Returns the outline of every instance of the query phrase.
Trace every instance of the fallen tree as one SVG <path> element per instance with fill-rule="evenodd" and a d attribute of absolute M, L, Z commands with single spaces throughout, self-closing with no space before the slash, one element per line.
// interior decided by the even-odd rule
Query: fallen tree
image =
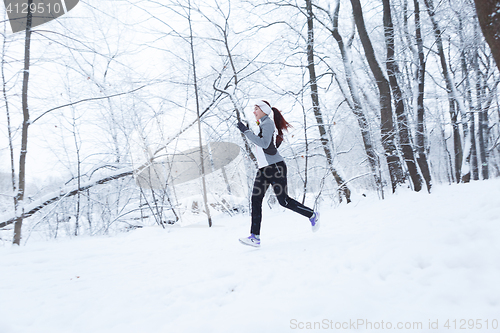
<path fill-rule="evenodd" d="M 15 222 L 19 218 L 26 218 L 31 216 L 45 207 L 64 198 L 73 196 L 94 186 L 104 184 L 114 180 L 133 175 L 135 169 L 129 168 L 123 168 L 94 181 L 89 181 L 81 185 L 80 187 L 76 186 L 69 186 L 50 193 L 31 203 L 22 207 L 19 207 L 18 211 L 14 215 L 6 216 L 0 216 L 0 225 L 0 229 L 5 227 Z"/>

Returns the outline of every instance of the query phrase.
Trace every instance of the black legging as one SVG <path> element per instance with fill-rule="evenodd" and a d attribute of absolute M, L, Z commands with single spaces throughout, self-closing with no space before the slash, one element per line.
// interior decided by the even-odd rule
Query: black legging
<path fill-rule="evenodd" d="M 313 217 L 314 211 L 289 197 L 287 193 L 287 168 L 285 162 L 278 162 L 278 163 L 259 169 L 256 176 L 253 189 L 251 202 L 252 206 L 252 219 L 251 234 L 260 235 L 260 231 L 262 216 L 262 202 L 269 184 L 272 186 L 280 205 L 309 218 Z"/>

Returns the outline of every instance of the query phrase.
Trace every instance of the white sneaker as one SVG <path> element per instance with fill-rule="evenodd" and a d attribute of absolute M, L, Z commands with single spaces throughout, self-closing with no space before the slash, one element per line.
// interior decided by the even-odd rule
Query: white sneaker
<path fill-rule="evenodd" d="M 260 239 L 256 238 L 254 234 L 252 234 L 248 237 L 244 238 L 240 238 L 239 240 L 242 244 L 255 247 L 260 247 Z"/>
<path fill-rule="evenodd" d="M 320 215 L 319 212 L 314 212 L 313 216 L 310 219 L 311 224 L 312 228 L 312 231 L 315 232 L 319 229 L 319 219 Z"/>

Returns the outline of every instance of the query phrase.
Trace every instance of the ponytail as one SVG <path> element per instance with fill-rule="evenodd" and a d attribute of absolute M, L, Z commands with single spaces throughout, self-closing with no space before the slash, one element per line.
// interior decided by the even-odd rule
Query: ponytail
<path fill-rule="evenodd" d="M 265 102 L 272 109 L 274 116 L 274 122 L 276 127 L 278 131 L 278 134 L 276 138 L 276 145 L 277 149 L 280 146 L 284 139 L 283 132 L 283 130 L 287 131 L 289 130 L 287 129 L 292 127 L 284 118 L 280 111 L 276 108 L 271 106 L 267 101 L 262 101 Z"/>

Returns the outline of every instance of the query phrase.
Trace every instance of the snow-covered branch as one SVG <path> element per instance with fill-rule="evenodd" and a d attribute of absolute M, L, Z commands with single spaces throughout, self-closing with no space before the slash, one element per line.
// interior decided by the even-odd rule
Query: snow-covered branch
<path fill-rule="evenodd" d="M 22 211 L 22 214 L 5 215 L 0 217 L 0 228 L 3 228 L 15 222 L 19 218 L 26 218 L 31 216 L 45 207 L 65 197 L 73 196 L 94 186 L 104 184 L 117 179 L 132 175 L 134 170 L 131 168 L 122 168 L 97 180 L 84 183 L 79 187 L 77 186 L 69 186 L 50 193 L 27 205 L 19 208 L 18 211 Z"/>

